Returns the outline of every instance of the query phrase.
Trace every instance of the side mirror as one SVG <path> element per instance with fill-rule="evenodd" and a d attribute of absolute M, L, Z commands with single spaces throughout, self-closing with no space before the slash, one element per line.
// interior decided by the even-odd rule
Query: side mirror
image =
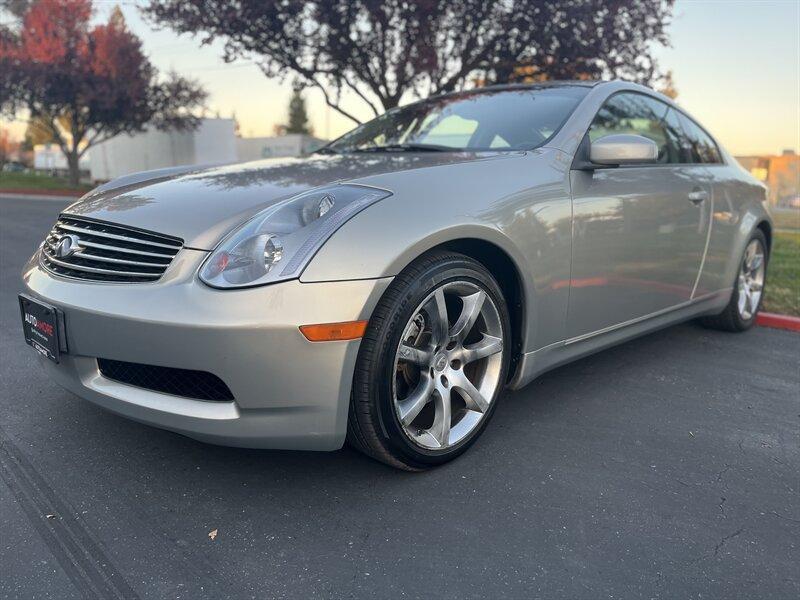
<path fill-rule="evenodd" d="M 652 163 L 657 161 L 658 155 L 658 147 L 655 142 L 642 136 L 627 134 L 615 134 L 605 136 L 595 141 L 590 144 L 589 158 L 591 163 L 597 165 L 612 166 Z"/>

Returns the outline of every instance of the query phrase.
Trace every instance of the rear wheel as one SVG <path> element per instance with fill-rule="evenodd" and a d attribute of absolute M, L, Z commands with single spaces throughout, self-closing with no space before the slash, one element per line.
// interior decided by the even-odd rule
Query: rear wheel
<path fill-rule="evenodd" d="M 763 232 L 757 228 L 745 248 L 734 288 L 732 292 L 730 302 L 723 312 L 718 315 L 702 319 L 703 324 L 712 328 L 735 332 L 740 332 L 749 329 L 755 322 L 763 297 L 765 285 L 768 258 L 766 238 Z"/>
<path fill-rule="evenodd" d="M 506 379 L 508 364 L 509 317 L 500 287 L 483 265 L 463 255 L 438 252 L 418 260 L 397 277 L 377 306 L 361 344 L 354 382 L 347 437 L 353 446 L 371 456 L 398 468 L 419 470 L 451 460 L 466 450 L 482 432 L 494 411 Z"/>

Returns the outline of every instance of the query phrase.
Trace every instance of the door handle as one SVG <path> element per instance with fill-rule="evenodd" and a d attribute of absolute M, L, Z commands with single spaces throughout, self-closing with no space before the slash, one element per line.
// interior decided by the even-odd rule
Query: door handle
<path fill-rule="evenodd" d="M 688 194 L 689 201 L 696 205 L 698 205 L 705 201 L 708 197 L 708 193 L 704 190 L 694 190 Z"/>

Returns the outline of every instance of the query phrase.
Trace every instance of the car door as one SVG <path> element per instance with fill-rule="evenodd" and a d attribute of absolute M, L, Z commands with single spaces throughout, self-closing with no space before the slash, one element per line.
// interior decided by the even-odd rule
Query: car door
<path fill-rule="evenodd" d="M 730 273 L 731 250 L 739 228 L 743 205 L 758 196 L 758 186 L 743 181 L 739 175 L 739 169 L 734 165 L 726 164 L 717 145 L 708 133 L 699 125 L 683 113 L 678 113 L 685 140 L 686 153 L 690 162 L 704 164 L 709 174 L 712 188 L 712 196 L 710 200 L 711 226 L 701 274 L 695 289 L 695 298 L 717 292 L 731 286 Z M 734 259 L 738 264 L 739 256 Z"/>
<path fill-rule="evenodd" d="M 610 97 L 596 115 L 588 132 L 590 142 L 606 135 L 623 133 L 642 135 L 655 141 L 659 148 L 658 163 L 591 170 L 572 170 L 570 176 L 573 204 L 573 250 L 566 332 L 568 339 L 583 337 L 666 310 L 690 300 L 701 266 L 710 218 L 710 177 L 704 166 L 689 163 L 682 130 L 677 116 L 669 106 L 649 96 L 633 92 L 621 92 Z"/>

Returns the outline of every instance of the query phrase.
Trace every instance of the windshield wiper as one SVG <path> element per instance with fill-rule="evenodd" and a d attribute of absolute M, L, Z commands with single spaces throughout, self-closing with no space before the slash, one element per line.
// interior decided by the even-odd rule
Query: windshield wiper
<path fill-rule="evenodd" d="M 328 146 L 324 146 L 314 151 L 313 153 L 318 154 L 341 154 L 341 152 L 335 149 Z"/>
<path fill-rule="evenodd" d="M 459 151 L 459 149 L 446 146 L 427 144 L 390 144 L 381 146 L 377 146 L 358 148 L 348 148 L 347 151 L 354 152 L 448 152 Z"/>

